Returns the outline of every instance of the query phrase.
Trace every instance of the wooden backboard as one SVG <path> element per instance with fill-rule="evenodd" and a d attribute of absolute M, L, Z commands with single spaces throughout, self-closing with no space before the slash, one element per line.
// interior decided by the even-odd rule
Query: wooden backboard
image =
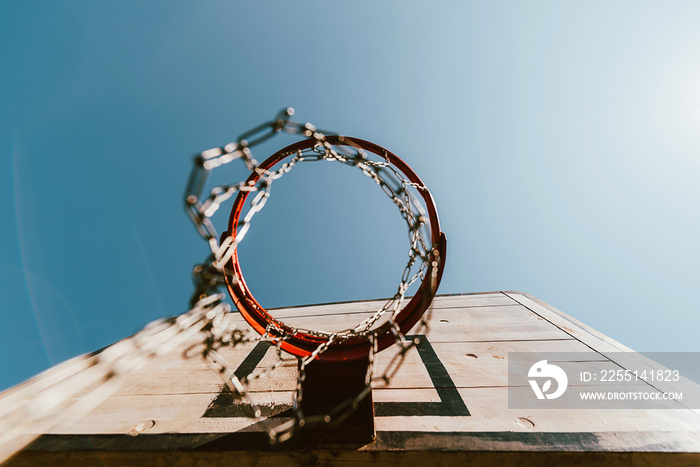
<path fill-rule="evenodd" d="M 8 462 L 12 465 L 75 465 L 190 464 L 265 465 L 283 462 L 294 465 L 349 462 L 382 464 L 464 463 L 490 465 L 500 462 L 540 465 L 543 461 L 610 465 L 649 464 L 699 465 L 700 461 L 700 413 L 679 403 L 674 410 L 633 409 L 615 410 L 540 410 L 508 408 L 508 354 L 512 352 L 576 352 L 601 365 L 620 366 L 608 355 L 631 350 L 530 296 L 515 292 L 493 292 L 435 297 L 429 330 L 415 337 L 420 340 L 389 385 L 373 389 L 376 441 L 361 445 L 327 446 L 291 442 L 269 447 L 259 422 L 252 418 L 251 405 L 234 399 L 217 374 L 198 358 L 183 358 L 182 348 L 151 360 L 145 368 L 127 376 L 119 391 L 79 421 L 69 420 L 41 436 Z M 296 381 L 297 361 L 291 357 L 270 377 L 254 381 L 251 395 L 263 409 L 263 416 L 270 419 L 288 417 Z M 368 301 L 278 309 L 274 315 L 291 324 L 311 327 L 329 313 L 354 324 L 379 303 Z M 259 342 L 221 351 L 228 361 L 236 364 L 239 377 L 267 364 L 275 350 Z M 377 372 L 381 372 L 397 351 L 391 347 L 377 356 Z M 0 400 L 23 390 L 27 383 L 0 396 Z"/>

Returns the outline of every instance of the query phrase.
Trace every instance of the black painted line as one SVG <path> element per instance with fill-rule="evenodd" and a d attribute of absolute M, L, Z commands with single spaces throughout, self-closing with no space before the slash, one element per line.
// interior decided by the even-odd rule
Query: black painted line
<path fill-rule="evenodd" d="M 435 352 L 426 336 L 406 336 L 408 340 L 417 338 L 419 342 L 416 346 L 422 361 L 426 368 L 441 402 L 375 402 L 374 406 L 376 416 L 470 416 L 470 412 L 462 399 L 449 374 Z"/>
<path fill-rule="evenodd" d="M 377 402 L 374 404 L 376 416 L 471 416 L 454 383 L 426 336 L 407 336 L 408 339 L 418 339 L 417 350 L 441 402 Z M 253 417 L 253 411 L 249 404 L 241 404 L 239 398 L 224 387 L 219 395 L 209 404 L 202 417 L 214 417 L 218 418 L 235 417 Z M 234 375 L 240 379 L 251 374 L 264 357 L 272 343 L 265 341 L 260 341 L 252 350 L 235 371 Z M 275 407 L 273 411 L 262 415 L 270 417 L 283 415 L 290 408 L 286 405 Z"/>
<path fill-rule="evenodd" d="M 231 393 L 224 385 L 218 396 L 214 398 L 205 411 L 202 417 L 228 418 L 229 417 L 255 417 L 254 411 L 251 405 L 246 403 L 241 403 L 240 397 L 236 394 Z M 239 380 L 244 378 L 251 374 L 262 360 L 273 343 L 269 341 L 260 341 L 252 350 L 241 363 L 233 373 Z M 269 417 L 273 416 L 278 412 L 288 409 L 290 406 L 277 406 L 272 408 L 268 407 L 260 407 L 259 409 L 265 412 L 260 415 Z M 269 409 L 275 409 L 273 412 Z"/>
<path fill-rule="evenodd" d="M 643 455 L 681 453 L 687 461 L 687 465 L 694 465 L 700 451 L 697 433 L 660 432 L 648 431 L 622 432 L 596 431 L 586 432 L 518 432 L 514 431 L 470 432 L 378 431 L 376 442 L 368 444 L 363 450 L 369 454 L 369 459 L 376 452 L 400 451 L 405 455 L 415 451 L 421 453 L 421 460 L 427 459 L 425 453 L 436 456 L 448 452 L 510 452 L 514 453 L 535 452 L 568 452 L 575 456 L 595 453 L 612 455 L 638 453 Z M 268 435 L 264 432 L 235 432 L 231 433 L 173 433 L 153 434 L 145 433 L 135 436 L 120 434 L 68 435 L 45 434 L 33 441 L 25 450 L 53 452 L 59 457 L 69 451 L 138 451 L 147 452 L 170 451 L 238 451 L 249 456 L 245 460 L 254 459 L 262 452 L 299 451 L 298 446 L 290 442 L 270 447 Z M 335 445 L 332 449 L 338 452 L 348 451 Z M 324 446 L 315 446 L 306 450 L 310 453 Z M 674 465 L 675 458 L 669 458 L 665 465 Z M 581 465 L 585 465 L 586 457 L 582 457 Z M 596 465 L 604 465 L 599 462 L 592 462 Z"/>
<path fill-rule="evenodd" d="M 273 343 L 268 341 L 260 341 L 253 349 L 238 367 L 233 374 L 239 379 L 246 377 L 252 373 L 256 367 L 264 357 L 269 347 L 273 345 Z"/>

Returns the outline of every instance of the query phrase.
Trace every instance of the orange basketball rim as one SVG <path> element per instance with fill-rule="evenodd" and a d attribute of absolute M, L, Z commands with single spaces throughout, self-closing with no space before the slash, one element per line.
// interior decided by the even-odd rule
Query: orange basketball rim
<path fill-rule="evenodd" d="M 226 266 L 225 282 L 236 308 L 253 328 L 262 335 L 266 334 L 275 339 L 281 339 L 281 349 L 300 357 L 307 357 L 321 345 L 328 341 L 327 337 L 301 332 L 286 325 L 269 314 L 265 308 L 259 304 L 249 289 L 244 279 L 236 250 Z M 437 211 L 433 198 L 428 189 L 418 190 L 425 205 L 429 219 L 432 248 L 429 265 L 433 266 L 425 275 L 416 293 L 397 315 L 394 320 L 400 332 L 405 335 L 418 322 L 430 305 L 441 280 L 446 258 L 446 238 L 440 227 Z M 403 161 L 393 153 L 373 143 L 356 138 L 337 136 L 326 136 L 326 141 L 332 145 L 350 145 L 375 154 L 383 158 L 403 174 L 413 185 L 421 187 L 425 186 L 416 173 Z M 316 357 L 324 361 L 348 361 L 366 358 L 371 350 L 371 343 L 367 337 L 355 336 L 333 343 L 323 352 Z M 276 165 L 299 152 L 313 148 L 319 142 L 315 139 L 311 138 L 291 145 L 279 151 L 260 164 L 259 170 L 253 172 L 246 182 L 250 186 L 254 186 L 265 171 L 269 171 Z M 233 205 L 228 226 L 228 232 L 223 233 L 222 238 L 229 236 L 236 238 L 240 217 L 250 191 L 240 191 Z M 392 345 L 397 340 L 391 322 L 387 322 L 370 332 L 376 336 L 377 350 L 380 351 Z"/>

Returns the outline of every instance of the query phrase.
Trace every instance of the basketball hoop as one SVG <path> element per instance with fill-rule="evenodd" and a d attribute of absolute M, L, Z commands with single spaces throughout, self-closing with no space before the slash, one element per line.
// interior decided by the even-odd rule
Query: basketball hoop
<path fill-rule="evenodd" d="M 376 343 L 376 352 L 385 349 L 401 338 L 419 321 L 429 306 L 436 292 L 444 270 L 446 241 L 445 236 L 441 231 L 436 207 L 432 196 L 416 173 L 396 155 L 373 143 L 356 138 L 336 136 L 317 137 L 297 142 L 279 151 L 257 166 L 243 186 L 252 187 L 258 186 L 263 178 L 272 173 L 282 175 L 285 171 L 273 172 L 275 167 L 290 159 L 288 167 L 305 160 L 335 160 L 358 167 L 368 176 L 374 179 L 398 206 L 413 233 L 419 233 L 422 227 L 427 227 L 429 237 L 422 246 L 412 245 L 408 271 L 416 259 L 427 263 L 418 291 L 403 308 L 398 309 L 409 280 L 405 271 L 396 299 L 398 303 L 376 312 L 372 319 L 376 322 L 388 309 L 393 311 L 391 318 L 379 327 L 363 326 L 337 333 L 326 333 L 290 327 L 272 316 L 254 297 L 244 279 L 236 248 L 234 248 L 225 267 L 228 273 L 224 275 L 227 287 L 236 307 L 248 323 L 260 334 L 280 341 L 281 349 L 300 357 L 313 357 L 327 362 L 366 359 L 372 346 L 369 334 Z M 233 204 L 227 230 L 222 236 L 222 246 L 228 239 L 230 244 L 238 244 L 241 225 L 248 226 L 240 221 L 250 190 L 240 190 Z M 419 200 L 407 196 L 409 187 L 415 189 L 423 203 L 427 217 L 410 211 Z M 383 171 L 400 180 L 398 188 L 394 188 L 376 173 Z M 372 162 L 367 153 L 380 158 L 380 162 Z"/>
<path fill-rule="evenodd" d="M 224 313 L 212 319 L 202 351 L 203 358 L 215 361 L 226 384 L 233 391 L 247 398 L 247 381 L 269 374 L 280 363 L 282 350 L 298 357 L 297 385 L 293 402 L 295 420 L 266 428 L 273 442 L 289 439 L 298 429 L 317 423 L 321 428 L 335 425 L 349 417 L 372 419 L 371 390 L 374 386 L 373 369 L 375 353 L 396 343 L 399 349 L 380 378 L 387 385 L 410 350 L 418 342 L 404 337 L 419 321 L 422 328 L 427 326 L 427 311 L 440 283 L 445 264 L 446 239 L 441 230 L 436 207 L 431 194 L 416 173 L 396 155 L 378 145 L 360 139 L 335 135 L 318 129 L 310 123 L 302 124 L 288 120 L 295 112 L 289 108 L 279 113 L 276 119 L 258 126 L 240 136 L 237 141 L 202 152 L 196 159 L 187 188 L 185 201 L 187 210 L 199 233 L 209 245 L 211 253 L 205 262 L 194 268 L 195 288 L 191 304 L 194 308 L 204 300 L 222 304 L 221 286 L 227 288 L 236 308 L 254 330 L 277 348 L 278 361 L 269 368 L 239 380 L 217 349 L 235 345 L 241 338 Z M 331 332 L 292 327 L 273 317 L 254 297 L 244 280 L 237 249 L 249 229 L 254 215 L 262 209 L 269 198 L 271 185 L 300 163 L 315 161 L 337 162 L 356 168 L 375 182 L 397 207 L 408 228 L 410 249 L 407 262 L 394 295 L 369 317 L 352 328 Z M 251 173 L 245 182 L 214 187 L 205 197 L 205 187 L 210 171 L 235 160 L 241 160 Z M 279 133 L 298 135 L 306 138 L 277 152 L 262 163 L 255 161 L 251 149 Z M 235 195 L 226 233 L 218 234 L 211 220 L 223 202 Z M 412 284 L 420 284 L 414 296 L 405 305 L 404 298 Z M 302 396 L 305 391 L 313 396 L 307 399 Z"/>

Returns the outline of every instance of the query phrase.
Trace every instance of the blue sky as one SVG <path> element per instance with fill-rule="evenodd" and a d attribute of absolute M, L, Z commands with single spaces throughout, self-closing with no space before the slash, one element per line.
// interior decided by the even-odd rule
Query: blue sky
<path fill-rule="evenodd" d="M 697 351 L 700 239 L 700 31 L 698 2 L 250 2 L 3 2 L 0 23 L 0 239 L 0 355 L 0 388 L 9 387 L 66 358 L 105 346 L 140 329 L 151 320 L 184 312 L 192 289 L 189 271 L 207 252 L 185 215 L 181 200 L 194 153 L 226 143 L 289 105 L 296 107 L 296 119 L 380 144 L 398 154 L 416 170 L 434 194 L 448 241 L 448 262 L 440 293 L 510 290 L 527 292 L 639 351 Z M 360 176 L 337 167 L 316 166 L 293 172 L 281 182 L 240 248 L 246 279 L 263 305 L 276 306 L 391 296 L 400 275 L 405 251 L 394 246 L 405 238 L 391 203 Z M 220 175 L 222 181 L 238 181 L 233 169 Z"/>

